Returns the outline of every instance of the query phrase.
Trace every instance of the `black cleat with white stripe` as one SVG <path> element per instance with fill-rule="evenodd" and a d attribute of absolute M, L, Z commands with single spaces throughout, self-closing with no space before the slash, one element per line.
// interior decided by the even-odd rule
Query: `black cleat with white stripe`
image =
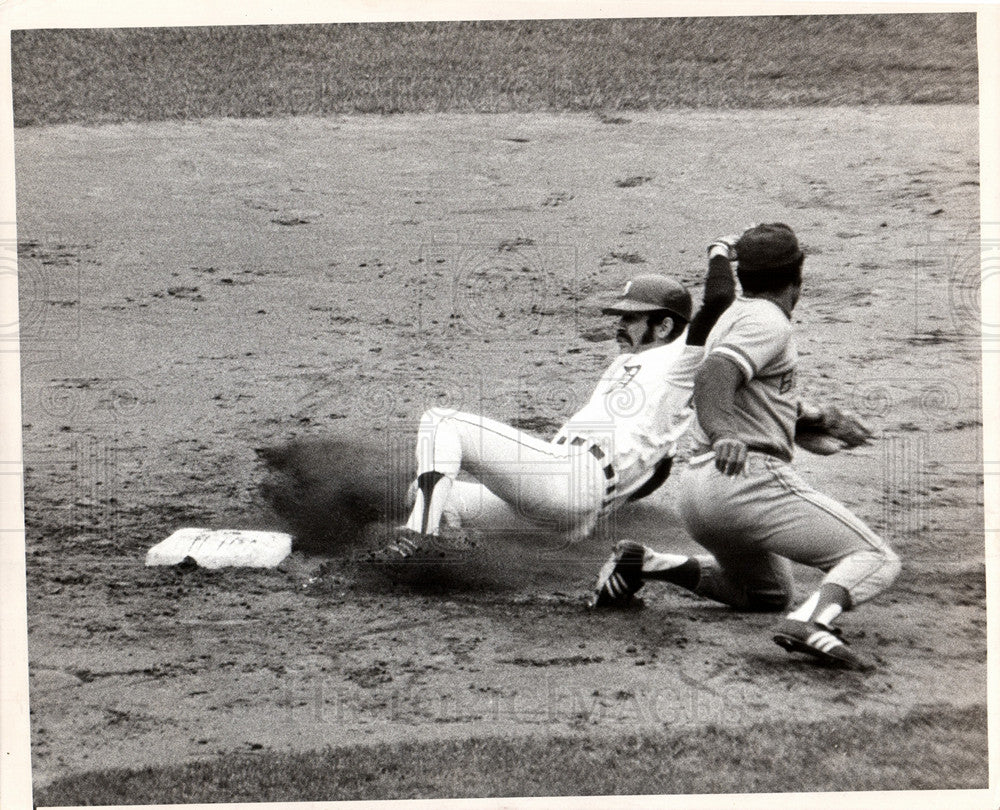
<path fill-rule="evenodd" d="M 863 660 L 849 650 L 838 630 L 816 622 L 795 620 L 786 618 L 777 625 L 774 631 L 774 641 L 789 653 L 798 652 L 805 653 L 833 666 L 845 669 L 860 671 L 868 671 L 874 668 L 872 664 Z"/>
<path fill-rule="evenodd" d="M 590 608 L 627 607 L 632 604 L 634 596 L 643 585 L 642 570 L 644 548 L 641 544 L 631 541 L 625 540 L 619 542 L 599 573 L 594 592 L 589 603 Z"/>

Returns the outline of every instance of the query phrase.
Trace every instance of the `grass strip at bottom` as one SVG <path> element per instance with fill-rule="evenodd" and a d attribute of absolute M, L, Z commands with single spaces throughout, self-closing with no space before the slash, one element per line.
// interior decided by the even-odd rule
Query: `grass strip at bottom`
<path fill-rule="evenodd" d="M 971 789 L 987 787 L 986 707 L 935 707 L 915 710 L 896 720 L 869 714 L 800 723 L 771 721 L 740 728 L 669 729 L 638 734 L 520 738 L 483 737 L 439 742 L 385 744 L 288 753 L 233 754 L 173 767 L 98 770 L 57 780 L 36 795 L 38 806 L 213 802 L 354 800 L 532 796 L 794 792 L 869 790 Z"/>

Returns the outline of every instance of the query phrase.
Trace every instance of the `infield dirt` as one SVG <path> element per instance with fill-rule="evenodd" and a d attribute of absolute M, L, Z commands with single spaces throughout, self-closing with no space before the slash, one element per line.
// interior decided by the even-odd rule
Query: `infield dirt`
<path fill-rule="evenodd" d="M 182 761 L 229 752 L 485 734 L 599 733 L 785 718 L 792 723 L 868 710 L 891 716 L 937 705 L 986 707 L 986 659 L 978 293 L 980 280 L 977 112 L 971 105 L 630 114 L 605 121 L 591 114 L 445 115 L 39 127 L 16 132 L 33 764 L 36 785 L 85 769 Z M 736 614 L 664 586 L 647 586 L 645 611 L 594 615 L 582 609 L 593 576 L 610 545 L 606 537 L 572 550 L 531 537 L 493 539 L 498 582 L 436 594 L 359 584 L 342 550 L 294 555 L 273 572 L 144 569 L 144 550 L 180 526 L 260 527 L 277 525 L 257 490 L 266 473 L 255 448 L 350 435 L 405 449 L 421 410 L 434 403 L 460 407 L 547 433 L 578 407 L 616 350 L 599 305 L 637 272 L 666 272 L 698 285 L 708 241 L 754 221 L 784 221 L 795 227 L 807 249 L 806 284 L 796 318 L 804 394 L 855 409 L 877 428 L 875 445 L 826 459 L 801 454 L 796 464 L 808 481 L 847 504 L 893 543 L 905 564 L 894 590 L 844 620 L 845 632 L 880 664 L 873 674 L 831 672 L 788 656 L 770 642 L 771 616 Z M 673 480 L 620 523 L 620 532 L 663 548 L 693 549 L 670 510 Z M 798 570 L 801 595 L 817 580 L 814 572 Z"/>

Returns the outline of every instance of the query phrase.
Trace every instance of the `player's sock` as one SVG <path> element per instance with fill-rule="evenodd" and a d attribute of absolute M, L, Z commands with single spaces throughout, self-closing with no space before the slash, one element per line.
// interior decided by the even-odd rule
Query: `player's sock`
<path fill-rule="evenodd" d="M 804 602 L 787 615 L 787 618 L 790 619 L 804 622 L 809 621 L 819 601 L 819 591 L 816 591 Z"/>
<path fill-rule="evenodd" d="M 669 582 L 692 591 L 698 586 L 700 579 L 700 565 L 696 558 L 683 555 L 654 552 L 647 548 L 644 555 L 642 570 L 643 579 Z"/>
<path fill-rule="evenodd" d="M 432 470 L 418 475 L 416 499 L 409 518 L 406 524 L 406 528 L 425 534 L 437 534 L 442 515 L 450 493 L 452 480 L 448 475 Z"/>
<path fill-rule="evenodd" d="M 812 621 L 825 626 L 829 627 L 843 611 L 843 607 L 835 603 L 826 606 L 822 611 L 817 611 L 813 614 Z"/>
<path fill-rule="evenodd" d="M 849 593 L 843 586 L 832 583 L 823 583 L 818 592 L 818 602 L 810 618 L 811 621 L 830 627 L 839 615 L 850 606 L 851 601 Z"/>
<path fill-rule="evenodd" d="M 800 606 L 788 614 L 787 618 L 805 622 L 809 621 L 818 623 L 829 627 L 842 612 L 850 606 L 850 597 L 846 589 L 839 585 L 831 583 L 825 583 Z"/>

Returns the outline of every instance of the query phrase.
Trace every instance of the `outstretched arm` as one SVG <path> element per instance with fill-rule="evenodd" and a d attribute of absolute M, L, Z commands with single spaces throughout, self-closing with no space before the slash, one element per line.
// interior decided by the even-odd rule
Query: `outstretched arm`
<path fill-rule="evenodd" d="M 734 300 L 736 287 L 731 261 L 734 256 L 733 245 L 738 237 L 730 236 L 718 240 L 709 246 L 709 266 L 705 281 L 703 303 L 689 325 L 686 344 L 703 347 L 711 330 L 720 316 Z"/>

